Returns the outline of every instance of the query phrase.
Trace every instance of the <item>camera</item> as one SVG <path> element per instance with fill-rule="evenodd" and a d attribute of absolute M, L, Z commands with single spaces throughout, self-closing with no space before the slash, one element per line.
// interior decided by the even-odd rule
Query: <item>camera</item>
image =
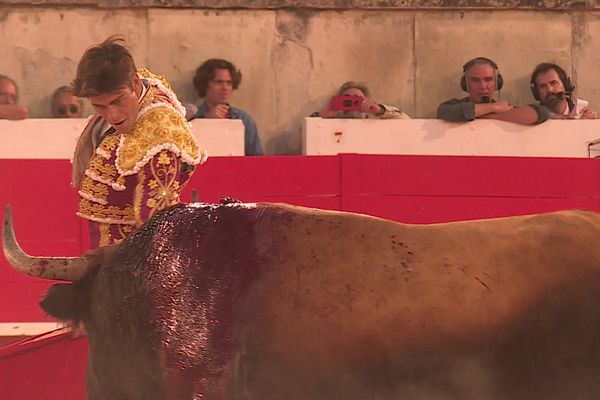
<path fill-rule="evenodd" d="M 339 111 L 360 111 L 364 98 L 360 96 L 333 96 L 331 100 L 330 107 L 332 110 Z"/>

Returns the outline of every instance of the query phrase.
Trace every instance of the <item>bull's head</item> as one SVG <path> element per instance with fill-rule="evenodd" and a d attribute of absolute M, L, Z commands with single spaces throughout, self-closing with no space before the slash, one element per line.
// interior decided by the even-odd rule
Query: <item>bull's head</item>
<path fill-rule="evenodd" d="M 130 303 L 124 304 L 132 286 L 130 280 L 120 286 L 113 279 L 102 288 L 111 290 L 117 287 L 117 293 L 107 297 L 104 290 L 94 290 L 99 272 L 107 264 L 117 246 L 107 246 L 91 251 L 81 257 L 33 257 L 26 254 L 17 243 L 14 233 L 10 206 L 7 207 L 4 219 L 3 234 L 4 255 L 14 268 L 28 275 L 41 278 L 73 282 L 53 284 L 40 303 L 41 308 L 50 315 L 60 320 L 70 322 L 77 326 L 80 321 L 84 323 L 90 348 L 87 378 L 89 399 L 163 399 L 161 383 L 160 360 L 157 352 L 147 351 L 158 347 L 158 340 L 151 324 L 151 319 L 148 314 L 143 314 L 147 307 L 144 298 L 136 298 Z M 152 371 L 149 377 L 145 375 L 148 370 Z M 128 349 L 134 349 L 132 353 L 127 353 Z M 116 333 L 112 328 L 118 326 Z"/>
<path fill-rule="evenodd" d="M 12 210 L 9 204 L 5 211 L 3 227 L 3 248 L 5 256 L 9 263 L 17 270 L 25 274 L 39 278 L 68 281 L 77 281 L 84 277 L 89 267 L 98 257 L 97 253 L 89 253 L 82 257 L 34 257 L 25 253 L 16 241 L 12 219 Z"/>

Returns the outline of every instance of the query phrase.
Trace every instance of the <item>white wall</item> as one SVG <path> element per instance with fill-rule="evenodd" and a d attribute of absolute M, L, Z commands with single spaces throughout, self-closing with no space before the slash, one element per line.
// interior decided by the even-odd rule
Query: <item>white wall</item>
<path fill-rule="evenodd" d="M 477 120 L 466 123 L 452 123 L 439 120 L 373 120 L 305 118 L 303 133 L 303 146 L 305 155 L 331 155 L 343 153 L 437 155 L 516 156 L 551 157 L 588 157 L 588 144 L 600 138 L 600 120 L 551 120 L 539 125 L 525 126 L 502 121 L 488 120 Z M 594 150 L 592 156 L 600 154 L 599 150 Z"/>
<path fill-rule="evenodd" d="M 74 151 L 77 139 L 85 126 L 87 119 L 30 119 L 22 121 L 12 121 L 0 120 L 0 158 L 9 159 L 71 159 Z M 201 148 L 207 151 L 210 156 L 244 156 L 244 128 L 241 120 L 196 119 L 192 123 L 192 131 Z"/>

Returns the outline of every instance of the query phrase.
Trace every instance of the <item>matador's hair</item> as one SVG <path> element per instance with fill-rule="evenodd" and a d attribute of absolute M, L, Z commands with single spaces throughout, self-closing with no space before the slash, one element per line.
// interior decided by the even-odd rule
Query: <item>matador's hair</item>
<path fill-rule="evenodd" d="M 73 93 L 79 97 L 89 97 L 112 92 L 126 86 L 132 88 L 132 77 L 136 73 L 137 69 L 131 53 L 124 44 L 124 40 L 117 36 L 111 36 L 103 42 L 88 49 L 82 57 L 77 68 L 76 77 L 73 82 Z"/>

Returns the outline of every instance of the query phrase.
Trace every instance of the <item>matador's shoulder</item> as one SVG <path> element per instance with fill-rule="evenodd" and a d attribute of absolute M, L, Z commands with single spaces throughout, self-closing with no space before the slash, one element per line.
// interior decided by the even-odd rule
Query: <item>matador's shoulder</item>
<path fill-rule="evenodd" d="M 184 162 L 190 165 L 197 165 L 202 163 L 207 157 L 206 153 L 200 149 L 191 131 L 190 125 L 185 117 L 185 110 L 170 87 L 167 81 L 162 76 L 153 74 L 147 70 L 141 69 L 137 73 L 147 81 L 149 86 L 145 95 L 141 102 L 139 114 L 132 130 L 129 134 L 122 135 L 117 152 L 116 166 L 120 175 L 125 176 L 135 174 L 155 155 L 163 150 L 170 150 Z"/>

